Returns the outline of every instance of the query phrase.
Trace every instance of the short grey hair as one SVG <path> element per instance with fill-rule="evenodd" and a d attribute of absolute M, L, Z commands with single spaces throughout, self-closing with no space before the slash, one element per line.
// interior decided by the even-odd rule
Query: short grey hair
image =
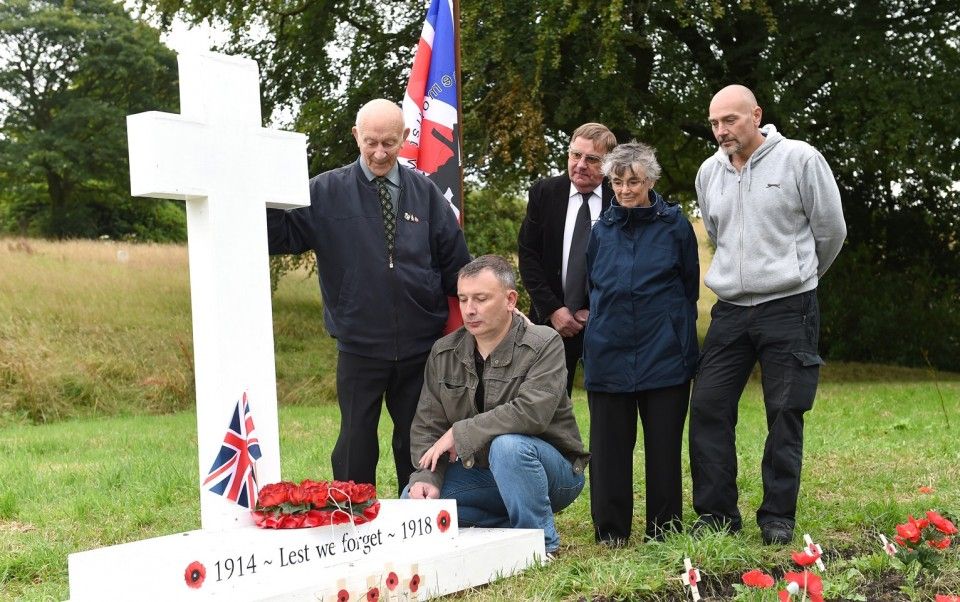
<path fill-rule="evenodd" d="M 458 273 L 458 279 L 468 277 L 475 277 L 485 269 L 490 269 L 506 290 L 516 290 L 516 280 L 512 265 L 506 258 L 498 255 L 489 254 L 478 257 L 461 268 Z"/>
<path fill-rule="evenodd" d="M 620 144 L 605 156 L 602 168 L 603 174 L 608 177 L 615 176 L 620 178 L 629 168 L 635 175 L 654 181 L 658 180 L 661 174 L 661 168 L 656 158 L 656 151 L 650 146 L 634 140 L 628 143 Z"/>

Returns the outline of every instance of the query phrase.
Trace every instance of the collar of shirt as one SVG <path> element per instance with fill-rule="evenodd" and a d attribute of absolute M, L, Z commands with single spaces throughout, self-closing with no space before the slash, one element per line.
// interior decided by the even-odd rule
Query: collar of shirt
<path fill-rule="evenodd" d="M 395 162 L 385 177 L 389 183 L 398 188 L 400 187 L 399 163 Z M 362 171 L 367 179 L 372 182 L 376 176 L 373 173 L 366 164 L 361 156 L 359 159 L 359 163 Z"/>
<path fill-rule="evenodd" d="M 569 198 L 579 197 L 582 198 L 580 193 L 572 183 L 571 183 L 570 187 Z M 602 199 L 602 183 L 592 191 L 592 195 Z"/>

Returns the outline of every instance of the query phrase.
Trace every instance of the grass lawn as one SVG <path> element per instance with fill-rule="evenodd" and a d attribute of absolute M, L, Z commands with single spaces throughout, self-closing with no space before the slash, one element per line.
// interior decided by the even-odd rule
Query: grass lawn
<path fill-rule="evenodd" d="M 188 277 L 183 247 L 0 240 L 0 600 L 61 600 L 69 597 L 65 557 L 71 552 L 197 528 L 199 524 L 195 420 L 193 416 Z M 956 546 L 946 551 L 938 573 L 904 571 L 882 553 L 877 533 L 893 537 L 895 524 L 933 508 L 955 520 L 960 512 L 960 377 L 891 367 L 833 363 L 826 367 L 815 408 L 809 413 L 798 526 L 824 546 L 827 570 L 823 576 L 828 600 L 931 600 L 936 593 L 960 595 L 960 555 Z M 626 550 L 602 550 L 593 543 L 587 491 L 557 519 L 564 552 L 555 563 L 459 596 L 468 600 L 580 599 L 679 600 L 685 595 L 676 576 L 686 555 L 703 571 L 702 592 L 716 601 L 737 596 L 731 586 L 746 569 L 761 568 L 778 576 L 793 568 L 789 552 L 802 546 L 762 547 L 752 516 L 760 501 L 759 466 L 765 427 L 758 381 L 751 381 L 742 401 L 738 430 L 739 480 L 746 529 L 736 536 L 713 535 L 697 540 L 679 534 L 658 545 L 633 540 Z M 295 275 L 285 279 L 274 300 L 283 478 L 329 478 L 329 456 L 339 423 L 333 399 L 333 348 L 323 330 L 316 281 Z M 392 497 L 396 489 L 389 449 L 388 420 L 381 427 L 380 496 Z M 643 449 L 635 452 L 635 533 L 643 532 Z M 584 392 L 577 390 L 574 400 L 583 434 L 589 425 Z M 686 518 L 691 520 L 689 475 L 685 480 Z"/>

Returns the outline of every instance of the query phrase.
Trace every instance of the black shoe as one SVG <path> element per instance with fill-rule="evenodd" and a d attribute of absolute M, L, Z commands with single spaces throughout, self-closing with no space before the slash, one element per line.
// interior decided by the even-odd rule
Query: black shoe
<path fill-rule="evenodd" d="M 772 521 L 761 525 L 761 534 L 762 540 L 765 545 L 785 545 L 791 543 L 793 539 L 793 527 L 785 522 L 779 521 Z"/>

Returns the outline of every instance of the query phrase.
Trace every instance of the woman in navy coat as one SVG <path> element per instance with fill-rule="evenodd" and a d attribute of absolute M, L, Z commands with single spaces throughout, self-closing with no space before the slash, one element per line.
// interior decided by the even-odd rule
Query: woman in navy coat
<path fill-rule="evenodd" d="M 653 188 L 661 172 L 653 148 L 639 142 L 624 143 L 606 155 L 603 170 L 613 187 L 615 199 L 593 228 L 587 254 L 590 315 L 584 337 L 584 380 L 590 412 L 590 452 L 591 511 L 597 542 L 620 547 L 630 538 L 633 512 L 633 454 L 637 436 L 637 416 L 642 424 L 645 459 L 646 537 L 660 539 L 666 529 L 679 528 L 682 517 L 681 444 L 691 382 L 699 356 L 696 329 L 699 270 L 697 242 L 691 225 L 677 205 L 666 202 Z"/>

